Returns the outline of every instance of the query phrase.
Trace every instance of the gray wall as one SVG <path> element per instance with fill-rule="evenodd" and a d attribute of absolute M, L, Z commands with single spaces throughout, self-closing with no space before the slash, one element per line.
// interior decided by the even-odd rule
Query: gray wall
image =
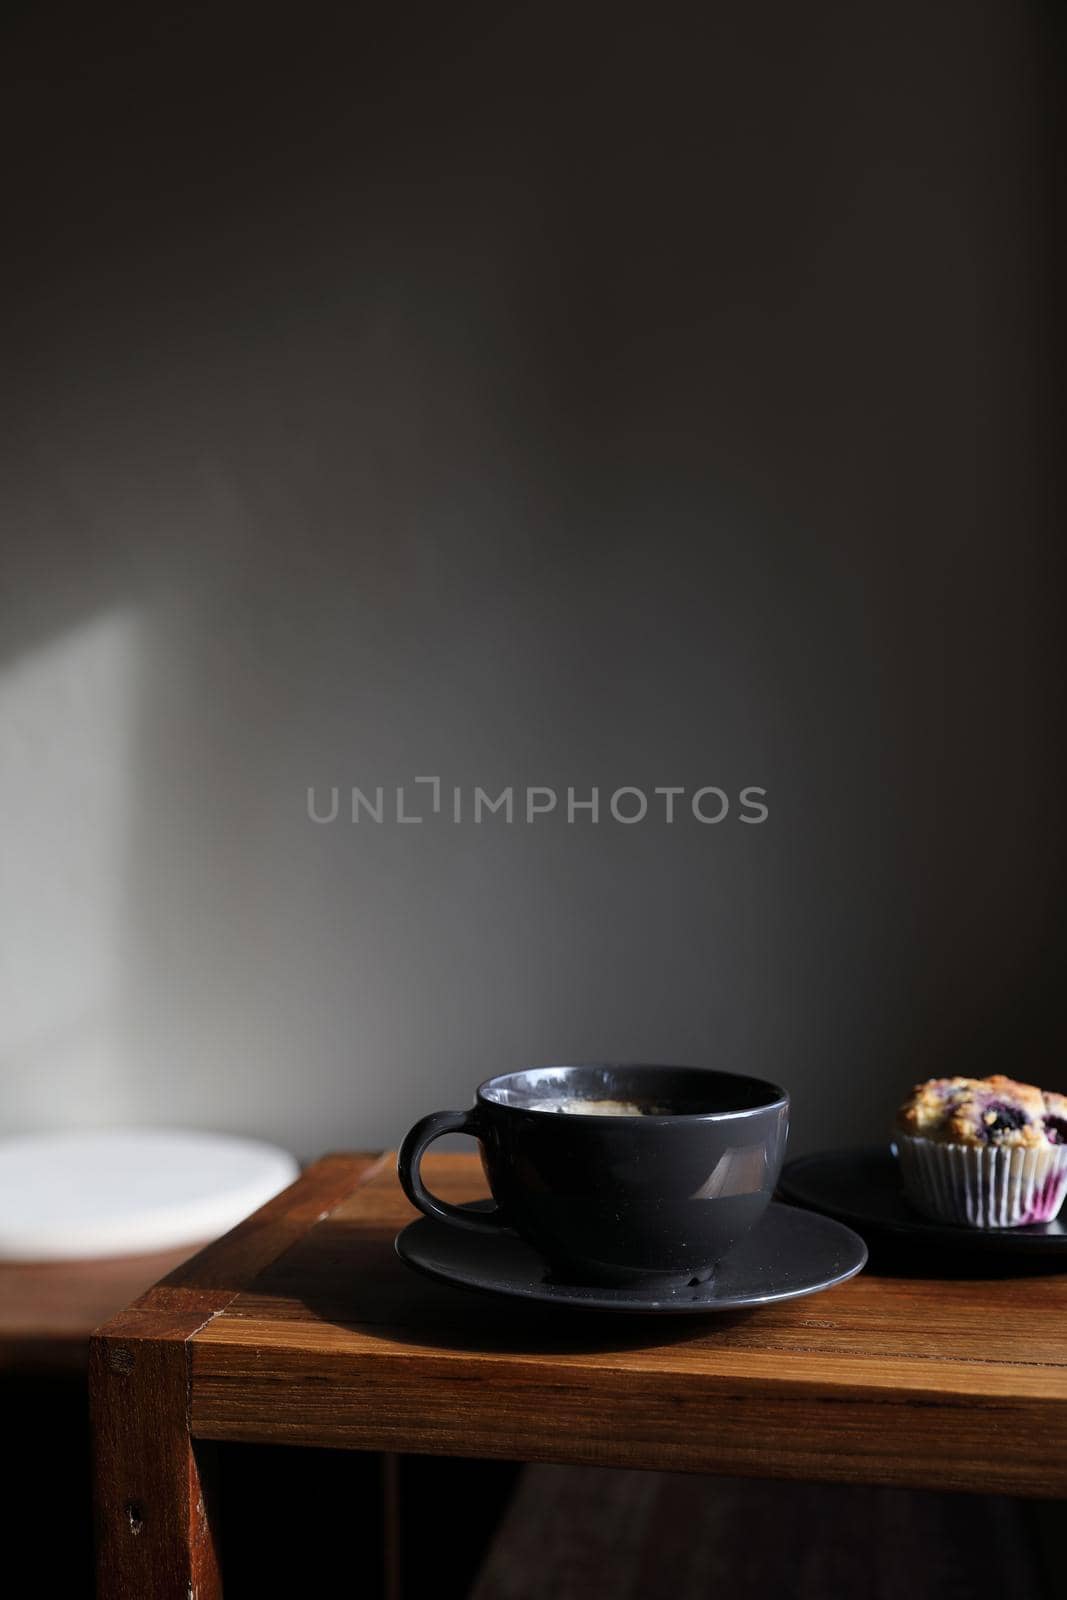
<path fill-rule="evenodd" d="M 5 1127 L 152 1120 L 252 1130 L 300 1151 L 394 1141 L 421 1110 L 465 1100 L 480 1077 L 531 1061 L 619 1057 L 712 1062 L 774 1075 L 796 1092 L 795 1148 L 880 1134 L 903 1087 L 934 1070 L 1006 1068 L 1064 1084 L 1051 919 L 1062 882 L 1050 718 L 1061 669 L 1042 448 L 1043 68 L 1035 11 L 998 0 L 777 3 L 756 6 L 311 8 L 272 19 L 232 4 L 185 16 L 26 10 L 6 53 L 5 142 L 19 153 L 9 220 L 2 748 L 5 794 L 0 1119 Z M 311 823 L 307 787 L 395 785 L 427 773 L 459 786 L 765 786 L 768 822 L 457 824 Z"/>

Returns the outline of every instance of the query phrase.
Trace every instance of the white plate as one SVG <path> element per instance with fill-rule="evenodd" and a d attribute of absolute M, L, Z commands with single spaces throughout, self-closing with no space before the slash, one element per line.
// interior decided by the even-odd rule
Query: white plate
<path fill-rule="evenodd" d="M 125 1256 L 200 1244 L 218 1237 L 294 1180 L 300 1170 L 294 1158 L 278 1147 L 256 1141 L 205 1133 L 155 1129 L 127 1129 L 115 1131 L 76 1131 L 0 1139 L 0 1260 L 49 1261 Z"/>

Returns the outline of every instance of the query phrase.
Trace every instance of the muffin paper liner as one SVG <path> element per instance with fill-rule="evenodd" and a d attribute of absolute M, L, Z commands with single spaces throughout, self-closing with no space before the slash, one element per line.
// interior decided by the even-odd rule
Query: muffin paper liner
<path fill-rule="evenodd" d="M 938 1220 L 984 1228 L 1008 1228 L 1049 1221 L 1056 1216 L 1067 1194 L 1067 1144 L 1022 1148 L 951 1144 L 897 1132 L 896 1143 L 903 1185 L 908 1198 L 921 1212 Z"/>

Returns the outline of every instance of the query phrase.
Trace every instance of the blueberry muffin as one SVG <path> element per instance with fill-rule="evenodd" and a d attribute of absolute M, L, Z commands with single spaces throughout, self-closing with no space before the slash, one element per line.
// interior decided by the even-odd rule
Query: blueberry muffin
<path fill-rule="evenodd" d="M 1010 1227 L 1051 1220 L 1058 1213 L 1067 1192 L 1067 1096 L 1044 1091 L 1001 1074 L 983 1079 L 960 1077 L 929 1080 L 916 1086 L 898 1112 L 896 1141 L 904 1190 L 917 1209 L 939 1220 L 981 1227 Z"/>

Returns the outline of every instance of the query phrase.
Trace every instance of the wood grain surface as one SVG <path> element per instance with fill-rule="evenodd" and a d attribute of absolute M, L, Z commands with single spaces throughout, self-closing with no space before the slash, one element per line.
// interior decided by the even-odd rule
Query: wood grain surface
<path fill-rule="evenodd" d="M 870 1271 L 822 1295 L 747 1313 L 692 1319 L 612 1318 L 473 1295 L 419 1278 L 395 1257 L 392 1237 L 414 1214 L 399 1189 L 392 1161 L 384 1159 L 364 1183 L 191 1336 L 191 1428 L 197 1437 L 434 1453 L 1051 1496 L 1067 1493 L 1067 1275 L 1057 1272 L 998 1278 L 880 1275 Z M 485 1192 L 476 1157 L 431 1157 L 428 1178 L 443 1197 L 459 1202 Z"/>
<path fill-rule="evenodd" d="M 376 1167 L 375 1157 L 326 1157 L 248 1220 L 172 1272 L 97 1332 L 91 1341 L 89 1374 L 94 1461 L 94 1506 L 98 1560 L 98 1595 L 106 1600 L 213 1600 L 222 1593 L 214 1523 L 210 1455 L 191 1438 L 189 1427 L 190 1378 L 187 1342 L 221 1313 L 239 1291 L 296 1242 Z"/>

